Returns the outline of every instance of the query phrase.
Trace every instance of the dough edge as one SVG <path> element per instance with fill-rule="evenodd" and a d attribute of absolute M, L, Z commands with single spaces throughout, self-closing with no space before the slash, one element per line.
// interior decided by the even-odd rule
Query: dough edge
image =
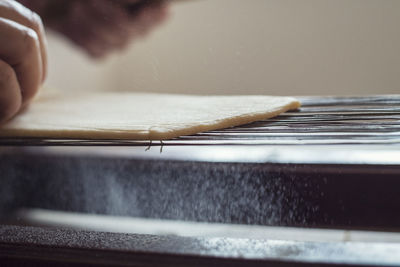
<path fill-rule="evenodd" d="M 276 116 L 290 110 L 295 110 L 301 107 L 301 103 L 296 99 L 292 97 L 292 101 L 286 105 L 272 112 L 249 114 L 220 120 L 206 125 L 204 124 L 187 128 L 178 129 L 174 129 L 163 131 L 149 129 L 149 132 L 118 131 L 114 130 L 111 132 L 105 132 L 101 129 L 93 129 L 87 130 L 83 129 L 55 131 L 51 130 L 27 130 L 21 131 L 17 129 L 2 129 L 0 132 L 0 137 L 4 138 L 23 137 L 28 138 L 32 137 L 36 138 L 63 139 L 76 139 L 99 140 L 121 140 L 144 141 L 150 141 L 165 140 L 187 135 L 192 135 L 197 133 L 221 129 L 242 125 L 261 120 L 265 120 Z"/>

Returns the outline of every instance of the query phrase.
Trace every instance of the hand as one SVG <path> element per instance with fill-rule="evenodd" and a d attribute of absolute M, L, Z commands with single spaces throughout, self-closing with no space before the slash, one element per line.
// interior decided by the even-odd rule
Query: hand
<path fill-rule="evenodd" d="M 20 0 L 24 1 L 41 15 L 46 25 L 47 26 L 63 34 L 75 43 L 87 51 L 89 55 L 98 58 L 102 57 L 113 51 L 121 49 L 125 47 L 132 41 L 147 34 L 154 27 L 164 21 L 167 15 L 167 7 L 164 2 L 155 0 L 51 0 L 40 0 L 32 1 Z"/>
<path fill-rule="evenodd" d="M 27 105 L 36 93 L 44 80 L 46 75 L 47 61 L 46 44 L 43 26 L 39 16 L 15 1 L 11 0 L 0 0 L 0 123 L 7 121 L 12 117 L 21 109 Z"/>

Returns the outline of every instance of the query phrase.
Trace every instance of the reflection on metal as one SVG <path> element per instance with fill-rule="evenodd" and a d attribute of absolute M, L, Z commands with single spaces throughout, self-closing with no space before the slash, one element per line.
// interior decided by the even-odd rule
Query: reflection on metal
<path fill-rule="evenodd" d="M 258 146 L 246 145 L 237 146 L 229 145 L 197 146 L 192 145 L 188 146 L 164 146 L 162 151 L 160 151 L 160 146 L 154 145 L 154 147 L 126 146 L 60 146 L 6 147 L 0 148 L 0 153 L 17 155 L 22 153 L 28 156 L 46 155 L 61 156 L 84 157 L 92 157 L 92 156 L 108 158 L 142 159 L 155 160 L 172 160 L 206 162 L 227 162 L 256 163 L 312 164 L 323 164 L 368 165 L 400 165 L 400 145 L 351 145 L 331 146 L 327 147 L 323 145 L 305 146 L 291 146 L 287 145 L 279 146 L 272 146 L 262 145 Z"/>
<path fill-rule="evenodd" d="M 26 209 L 18 212 L 17 216 L 19 223 L 23 223 L 27 225 L 51 227 L 52 228 L 70 228 L 80 230 L 96 231 L 120 233 L 182 236 L 193 237 L 244 238 L 250 239 L 271 240 L 307 241 L 322 242 L 400 242 L 400 233 L 394 232 L 384 232 L 345 230 L 320 229 L 251 225 L 212 223 L 158 219 L 141 218 L 105 215 L 35 209 Z"/>

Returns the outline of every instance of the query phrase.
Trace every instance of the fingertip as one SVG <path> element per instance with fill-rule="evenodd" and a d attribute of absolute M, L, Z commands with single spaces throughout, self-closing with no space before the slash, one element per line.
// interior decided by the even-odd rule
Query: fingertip
<path fill-rule="evenodd" d="M 16 74 L 12 67 L 3 61 L 0 60 L 0 124 L 1 124 L 9 120 L 18 113 L 22 106 L 22 97 L 19 84 L 18 83 Z"/>
<path fill-rule="evenodd" d="M 22 105 L 31 100 L 36 94 L 39 88 L 42 83 L 43 71 L 43 67 L 41 54 L 40 49 L 40 43 L 36 31 L 26 27 L 21 27 L 23 32 L 23 42 L 24 46 L 21 50 L 19 55 L 22 61 L 12 66 L 15 68 L 18 79 L 20 85 L 22 97 Z"/>
<path fill-rule="evenodd" d="M 48 47 L 45 30 L 41 17 L 36 13 L 32 11 L 31 14 L 33 25 L 33 29 L 36 31 L 39 42 L 41 55 L 42 65 L 42 83 L 44 82 L 47 76 L 48 71 L 47 68 L 48 62 L 47 47 Z"/>
<path fill-rule="evenodd" d="M 5 104 L 7 105 L 2 105 L 4 104 L 0 103 L 0 125 L 5 123 L 12 119 L 19 111 L 22 107 L 22 105 L 21 101 L 16 101 L 14 102 L 10 102 Z"/>

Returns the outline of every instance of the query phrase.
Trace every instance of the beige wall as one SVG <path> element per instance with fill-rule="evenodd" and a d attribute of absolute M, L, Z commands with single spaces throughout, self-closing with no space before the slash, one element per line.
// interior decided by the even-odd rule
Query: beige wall
<path fill-rule="evenodd" d="M 51 69 L 48 85 L 68 90 L 129 90 L 162 92 L 209 94 L 227 94 L 326 95 L 400 93 L 400 1 L 395 0 L 193 0 L 186 3 L 176 3 L 171 6 L 171 15 L 167 23 L 155 31 L 145 40 L 136 43 L 125 52 L 111 57 L 100 63 L 91 61 L 60 39 L 54 37 L 50 38 Z"/>

